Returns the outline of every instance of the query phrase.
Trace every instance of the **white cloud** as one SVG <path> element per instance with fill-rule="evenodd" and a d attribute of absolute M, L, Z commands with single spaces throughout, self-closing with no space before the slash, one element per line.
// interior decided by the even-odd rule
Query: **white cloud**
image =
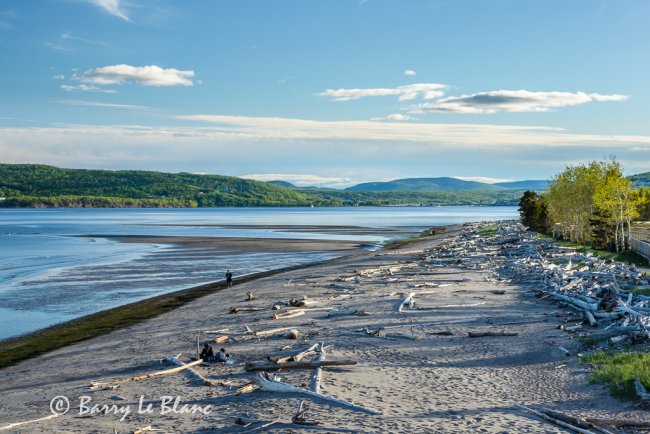
<path fill-rule="evenodd" d="M 65 79 L 65 75 L 61 74 L 57 75 L 54 75 L 52 78 L 56 80 L 63 80 Z"/>
<path fill-rule="evenodd" d="M 95 107 L 108 108 L 127 109 L 134 110 L 155 110 L 154 108 L 145 106 L 136 105 L 118 104 L 101 102 L 93 101 L 71 100 L 61 100 L 57 103 L 68 105 L 81 106 Z"/>
<path fill-rule="evenodd" d="M 547 112 L 557 108 L 578 105 L 596 101 L 623 101 L 629 97 L 622 95 L 603 95 L 595 93 L 575 92 L 534 92 L 523 90 L 512 91 L 508 90 L 500 90 L 496 91 L 484 92 L 441 99 L 432 103 L 422 103 L 409 107 L 408 111 L 412 113 L 439 112 L 482 114 L 490 114 L 500 112 Z"/>
<path fill-rule="evenodd" d="M 385 96 L 397 96 L 402 101 L 415 99 L 419 97 L 426 99 L 431 99 L 440 97 L 444 95 L 443 89 L 447 89 L 447 85 L 436 83 L 419 83 L 401 86 L 394 88 L 377 88 L 343 89 L 327 89 L 317 95 L 327 97 L 334 101 L 345 101 L 356 100 L 364 97 Z"/>
<path fill-rule="evenodd" d="M 173 68 L 164 68 L 154 65 L 139 67 L 123 64 L 110 66 L 102 67 L 89 70 L 82 73 L 74 74 L 72 78 L 81 82 L 104 85 L 121 84 L 132 82 L 145 86 L 155 86 L 159 87 L 178 86 L 193 86 L 192 78 L 196 75 L 193 70 L 180 70 Z"/>
<path fill-rule="evenodd" d="M 410 116 L 401 114 L 390 114 L 383 117 L 379 117 L 371 118 L 372 121 L 381 121 L 385 120 L 396 121 L 401 121 L 410 120 L 411 118 Z"/>
<path fill-rule="evenodd" d="M 137 125 L 58 125 L 51 127 L 0 127 L 0 160 L 9 163 L 39 163 L 70 167 L 125 168 L 217 173 L 229 175 L 250 174 L 295 174 L 296 164 L 303 173 L 328 178 L 346 178 L 358 182 L 385 178 L 408 177 L 452 176 L 461 173 L 484 173 L 486 166 L 497 173 L 522 179 L 544 177 L 562 169 L 568 162 L 595 159 L 614 153 L 626 168 L 650 165 L 650 156 L 632 149 L 650 148 L 650 136 L 574 134 L 562 129 L 544 127 L 479 124 L 455 124 L 400 122 L 345 121 L 321 121 L 281 118 L 264 118 L 212 115 L 183 116 L 181 119 L 202 120 L 205 124 L 147 126 Z M 99 103 L 98 107 L 137 109 L 141 106 L 111 105 Z"/>
<path fill-rule="evenodd" d="M 619 135 L 573 134 L 561 128 L 534 126 L 525 126 L 482 124 L 424 123 L 360 121 L 321 121 L 290 118 L 217 115 L 184 115 L 175 117 L 182 120 L 202 122 L 215 125 L 214 133 L 225 134 L 242 139 L 277 140 L 353 140 L 379 142 L 391 142 L 389 141 L 420 143 L 438 148 L 442 146 L 450 146 L 464 149 L 519 148 L 523 146 L 570 147 L 620 147 L 627 148 L 632 144 L 650 144 L 650 136 Z"/>
<path fill-rule="evenodd" d="M 130 21 L 130 18 L 126 14 L 121 8 L 121 0 L 86 0 L 95 5 L 111 15 L 118 17 L 126 21 Z"/>
<path fill-rule="evenodd" d="M 515 180 L 512 178 L 495 178 L 491 177 L 473 176 L 454 176 L 454 178 L 466 181 L 473 181 L 491 184 L 503 182 L 511 182 Z"/>
<path fill-rule="evenodd" d="M 414 70 L 408 69 L 406 70 L 405 70 L 403 74 L 406 76 L 415 76 L 416 74 L 416 72 Z"/>
<path fill-rule="evenodd" d="M 252 179 L 266 182 L 271 181 L 280 180 L 290 182 L 297 186 L 319 186 L 323 184 L 332 187 L 336 187 L 344 185 L 349 185 L 351 181 L 350 178 L 340 177 L 329 177 L 310 174 L 297 174 L 275 173 L 267 173 L 265 174 L 250 174 L 240 176 L 243 178 Z"/>
<path fill-rule="evenodd" d="M 111 89 L 105 89 L 90 85 L 81 84 L 79 85 L 60 85 L 61 89 L 66 91 L 73 92 L 92 92 L 105 93 L 112 94 L 117 92 Z"/>

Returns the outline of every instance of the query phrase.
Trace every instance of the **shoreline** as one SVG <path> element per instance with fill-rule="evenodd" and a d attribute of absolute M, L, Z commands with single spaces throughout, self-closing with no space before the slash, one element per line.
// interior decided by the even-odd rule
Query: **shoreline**
<path fill-rule="evenodd" d="M 0 370 L 25 360 L 31 359 L 58 349 L 135 325 L 176 309 L 186 304 L 222 290 L 227 289 L 225 280 L 218 280 L 210 283 L 189 287 L 86 315 L 22 335 L 0 340 Z M 352 241 L 348 242 L 321 240 L 281 239 L 261 239 L 231 238 L 254 244 L 258 242 L 266 244 L 275 241 L 297 241 L 296 246 L 307 244 L 335 244 L 339 248 L 323 251 L 347 253 L 334 258 L 254 273 L 234 278 L 233 283 L 237 285 L 291 271 L 299 270 L 378 252 L 384 250 L 384 246 L 380 245 L 378 250 L 372 251 L 363 250 L 364 244 Z M 145 243 L 155 243 L 202 244 L 216 242 L 217 238 L 203 237 L 119 236 L 88 235 L 83 237 L 102 237 L 122 242 Z M 411 239 L 392 241 L 396 243 L 424 241 L 440 234 L 426 237 L 416 233 Z M 397 248 L 389 245 L 388 249 Z M 347 248 L 341 248 L 344 244 Z"/>
<path fill-rule="evenodd" d="M 582 418 L 645 419 L 645 414 L 630 403 L 612 398 L 603 387 L 588 383 L 588 371 L 575 356 L 581 347 L 561 326 L 576 322 L 574 311 L 535 298 L 535 284 L 499 280 L 500 271 L 484 256 L 488 251 L 497 264 L 507 264 L 507 254 L 500 255 L 491 244 L 484 249 L 475 223 L 393 249 L 347 256 L 239 283 L 232 289 L 218 290 L 156 317 L 0 370 L 0 425 L 30 421 L 29 432 L 133 432 L 148 426 L 166 432 L 247 432 L 252 428 L 233 425 L 233 419 L 242 415 L 262 422 L 252 424 L 253 430 L 265 428 L 272 432 L 307 432 L 308 428 L 291 422 L 295 407 L 303 397 L 310 408 L 306 419 L 320 423 L 321 430 L 332 432 L 536 433 L 561 431 L 521 411 L 514 403 L 550 408 Z M 328 362 L 351 361 L 353 366 L 322 369 L 321 397 L 304 394 L 314 372 L 278 368 L 283 383 L 299 393 L 254 391 L 255 375 L 246 366 L 295 354 L 314 345 L 324 345 Z M 153 377 L 153 373 L 170 368 L 159 360 L 174 355 L 185 364 L 193 360 L 199 340 L 227 348 L 232 364 L 194 365 L 193 371 Z M 213 414 L 161 413 L 161 398 L 171 396 L 184 405 L 210 406 Z M 134 407 L 126 418 L 111 412 L 82 414 L 81 401 L 87 398 L 96 406 Z M 51 420 L 50 401 L 62 396 L 69 400 L 70 412 Z M 137 410 L 142 399 L 154 406 L 154 412 L 142 413 Z M 373 416 L 341 404 L 341 400 L 372 410 Z M 294 330 L 299 338 L 290 340 L 277 331 Z M 291 300 L 307 302 L 298 315 Z M 338 404 L 324 398 L 338 398 Z M 248 300 L 248 290 L 256 296 Z"/>

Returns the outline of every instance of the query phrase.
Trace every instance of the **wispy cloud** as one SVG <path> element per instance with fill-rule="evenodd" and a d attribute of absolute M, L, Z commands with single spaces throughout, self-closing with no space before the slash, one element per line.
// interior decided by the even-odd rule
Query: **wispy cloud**
<path fill-rule="evenodd" d="M 338 186 L 347 185 L 351 182 L 350 178 L 340 177 L 329 177 L 310 174 L 298 174 L 276 173 L 266 173 L 264 174 L 249 174 L 240 176 L 243 178 L 252 179 L 266 182 L 271 181 L 280 180 L 290 182 L 298 186 L 318 186 L 322 184 L 325 184 L 329 186 Z"/>
<path fill-rule="evenodd" d="M 121 0 L 86 0 L 90 3 L 98 7 L 104 11 L 125 21 L 130 21 L 130 19 L 124 11 L 121 6 Z"/>
<path fill-rule="evenodd" d="M 57 103 L 68 105 L 81 106 L 93 107 L 122 109 L 137 110 L 156 110 L 152 107 L 138 105 L 118 104 L 93 101 L 71 100 L 61 100 Z"/>
<path fill-rule="evenodd" d="M 74 35 L 70 32 L 65 32 L 60 35 L 61 40 L 76 41 L 81 42 L 86 44 L 107 47 L 111 45 L 102 41 L 91 39 L 80 37 Z"/>
<path fill-rule="evenodd" d="M 82 82 L 103 85 L 123 84 L 131 82 L 146 86 L 166 87 L 173 86 L 194 86 L 193 78 L 196 73 L 192 70 L 180 70 L 173 68 L 164 68 L 154 65 L 139 67 L 123 64 L 96 68 L 88 70 L 82 73 L 73 74 L 73 79 Z"/>
<path fill-rule="evenodd" d="M 415 84 L 405 85 L 393 88 L 386 88 L 328 89 L 317 95 L 329 98 L 333 101 L 345 101 L 356 100 L 366 97 L 389 96 L 397 96 L 400 101 L 412 100 L 420 97 L 424 99 L 431 99 L 438 98 L 444 95 L 442 89 L 446 89 L 448 86 L 444 84 L 434 83 L 419 83 Z"/>
<path fill-rule="evenodd" d="M 65 79 L 65 75 L 61 74 L 57 74 L 59 75 L 54 75 L 52 78 L 55 80 L 63 80 Z"/>
<path fill-rule="evenodd" d="M 493 171 L 519 177 L 544 177 L 560 169 L 569 162 L 600 158 L 604 155 L 615 153 L 625 167 L 649 167 L 650 157 L 640 149 L 650 148 L 650 136 L 575 134 L 565 130 L 544 127 L 477 124 L 450 124 L 356 121 L 318 121 L 295 119 L 202 115 L 181 118 L 207 121 L 199 124 L 149 126 L 137 125 L 60 125 L 52 127 L 0 127 L 0 154 L 5 162 L 34 162 L 76 167 L 151 168 L 156 170 L 193 171 L 238 175 L 245 174 L 273 174 L 282 179 L 299 182 L 294 178 L 280 177 L 281 174 L 295 174 L 296 161 L 300 162 L 302 175 L 314 175 L 324 178 L 352 179 L 356 182 L 401 177 L 453 176 L 458 174 L 457 167 L 465 167 L 464 173 L 483 173 L 487 166 Z M 129 108 L 133 106 L 100 103 L 98 107 Z M 89 106 L 95 102 L 82 102 Z"/>
<path fill-rule="evenodd" d="M 44 45 L 51 49 L 58 51 L 65 52 L 70 52 L 74 51 L 74 49 L 59 42 L 49 42 L 49 41 L 44 43 Z"/>
<path fill-rule="evenodd" d="M 109 48 L 110 46 L 109 44 L 101 41 L 95 40 L 79 37 L 73 35 L 69 32 L 64 32 L 58 36 L 58 37 L 55 41 L 51 41 L 45 42 L 46 46 L 54 50 L 67 52 L 76 51 L 79 42 L 86 44 L 94 45 L 93 49 L 99 46 Z"/>
<path fill-rule="evenodd" d="M 63 90 L 70 92 L 90 92 L 105 93 L 110 94 L 117 93 L 117 91 L 110 89 L 105 89 L 90 85 L 81 84 L 79 85 L 62 85 L 59 87 Z"/>
<path fill-rule="evenodd" d="M 382 121 L 386 120 L 393 121 L 404 121 L 409 120 L 412 118 L 410 116 L 402 114 L 396 113 L 398 114 L 390 114 L 383 117 L 379 117 L 371 118 L 372 121 Z"/>
<path fill-rule="evenodd" d="M 497 91 L 483 92 L 455 97 L 450 97 L 429 103 L 421 103 L 408 108 L 409 113 L 441 112 L 454 113 L 491 114 L 499 112 L 547 112 L 557 108 L 585 104 L 590 102 L 615 101 L 627 100 L 627 96 L 618 94 L 604 95 L 596 93 L 574 92 L 533 92 L 525 90 L 499 90 Z"/>
<path fill-rule="evenodd" d="M 416 71 L 410 69 L 406 69 L 403 74 L 406 76 L 414 76 L 416 75 Z"/>
<path fill-rule="evenodd" d="M 575 134 L 559 128 L 536 126 L 526 126 L 483 124 L 474 124 L 355 121 L 322 121 L 290 118 L 213 115 L 184 115 L 175 117 L 180 120 L 195 121 L 215 125 L 219 134 L 230 134 L 241 139 L 278 140 L 340 140 L 344 142 L 350 140 L 377 142 L 410 142 L 428 145 L 435 144 L 436 149 L 442 146 L 450 146 L 461 149 L 519 148 L 523 146 L 571 147 L 628 147 L 632 144 L 650 144 L 650 136 L 619 135 Z"/>
<path fill-rule="evenodd" d="M 0 29 L 7 30 L 12 29 L 13 27 L 12 21 L 16 18 L 16 14 L 15 11 L 11 10 L 0 10 Z"/>
<path fill-rule="evenodd" d="M 454 176 L 454 178 L 467 181 L 473 181 L 491 184 L 502 182 L 510 182 L 515 180 L 512 178 L 496 178 L 492 177 L 474 176 Z"/>

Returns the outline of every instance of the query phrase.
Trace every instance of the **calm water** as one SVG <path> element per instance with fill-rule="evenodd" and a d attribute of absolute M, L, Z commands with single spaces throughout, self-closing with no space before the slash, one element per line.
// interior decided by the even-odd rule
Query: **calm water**
<path fill-rule="evenodd" d="M 517 218 L 516 207 L 420 207 L 416 208 L 270 208 L 222 209 L 0 209 L 0 339 L 22 334 L 95 312 L 172 291 L 222 279 L 225 268 L 231 268 L 236 276 L 330 258 L 334 254 L 321 252 L 287 253 L 241 253 L 217 251 L 212 248 L 189 248 L 166 244 L 132 244 L 115 242 L 103 237 L 126 235 L 189 236 L 328 239 L 359 241 L 371 245 L 410 232 L 418 232 L 427 227 L 472 221 Z M 377 229 L 356 234 L 333 230 L 324 233 L 275 231 L 267 229 L 221 227 L 217 225 L 358 226 Z M 386 233 L 387 229 L 397 228 L 400 232 Z"/>

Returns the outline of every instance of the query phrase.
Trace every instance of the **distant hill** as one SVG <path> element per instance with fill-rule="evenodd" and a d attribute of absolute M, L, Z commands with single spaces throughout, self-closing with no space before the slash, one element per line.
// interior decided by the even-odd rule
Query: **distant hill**
<path fill-rule="evenodd" d="M 635 185 L 641 187 L 641 186 L 646 187 L 650 186 L 650 172 L 646 172 L 644 173 L 633 175 L 628 177 Z"/>
<path fill-rule="evenodd" d="M 551 182 L 547 180 L 525 180 L 523 181 L 505 182 L 495 183 L 495 185 L 511 189 L 533 190 L 540 191 L 547 190 Z"/>
<path fill-rule="evenodd" d="M 371 182 L 359 184 L 345 189 L 352 191 L 391 191 L 395 192 L 400 191 L 465 191 L 488 190 L 502 190 L 507 188 L 502 186 L 472 181 L 467 181 L 455 178 L 447 177 L 440 177 L 436 178 L 414 178 L 400 179 L 387 182 Z"/>
<path fill-rule="evenodd" d="M 267 183 L 273 185 L 285 188 L 295 188 L 297 187 L 293 184 L 289 182 L 281 180 L 274 180 L 270 181 L 267 181 Z"/>
<path fill-rule="evenodd" d="M 100 170 L 66 169 L 43 165 L 21 164 L 0 164 L 0 197 L 6 198 L 0 203 L 4 206 L 123 207 L 202 207 L 225 206 L 307 206 L 314 202 L 299 192 L 262 182 L 232 177 L 213 175 L 199 175 L 184 173 L 169 173 L 133 170 Z"/>

